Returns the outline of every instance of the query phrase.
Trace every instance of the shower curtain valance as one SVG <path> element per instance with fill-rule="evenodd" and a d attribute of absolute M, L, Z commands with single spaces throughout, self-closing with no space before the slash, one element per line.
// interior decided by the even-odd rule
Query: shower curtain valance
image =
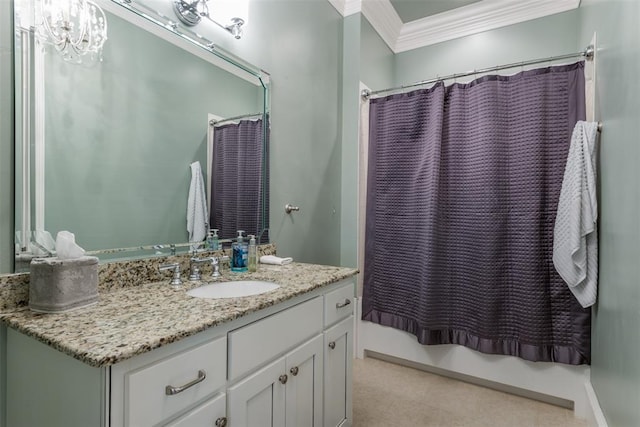
<path fill-rule="evenodd" d="M 579 305 L 553 267 L 552 256 L 554 222 L 571 133 L 576 121 L 585 119 L 583 61 L 572 65 L 548 67 L 508 76 L 485 76 L 466 84 L 437 84 L 433 87 L 371 100 L 363 305 L 363 319 L 410 332 L 423 344 L 460 344 L 485 353 L 513 355 L 532 361 L 550 361 L 574 364 L 590 363 L 590 312 Z"/>

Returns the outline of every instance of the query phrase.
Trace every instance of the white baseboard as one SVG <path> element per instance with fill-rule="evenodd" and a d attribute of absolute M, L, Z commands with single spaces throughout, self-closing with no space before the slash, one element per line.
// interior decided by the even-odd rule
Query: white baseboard
<path fill-rule="evenodd" d="M 592 382 L 585 382 L 585 389 L 587 401 L 588 410 L 586 416 L 587 421 L 589 427 L 608 427 L 608 424 L 599 403 L 598 399 L 591 383 Z"/>
<path fill-rule="evenodd" d="M 544 362 L 530 362 L 513 356 L 493 355 L 485 354 L 457 345 L 448 345 L 426 346 L 419 344 L 414 336 L 402 331 L 361 320 L 361 297 L 356 303 L 356 335 L 357 347 L 356 356 L 362 359 L 367 351 L 423 366 L 427 370 L 434 370 L 444 374 L 448 372 L 460 378 L 473 378 L 490 387 L 499 388 L 532 398 L 566 406 L 573 404 L 574 415 L 578 418 L 587 419 L 590 409 L 590 403 L 585 392 L 585 384 L 590 384 L 590 367 L 585 365 L 577 366 Z"/>

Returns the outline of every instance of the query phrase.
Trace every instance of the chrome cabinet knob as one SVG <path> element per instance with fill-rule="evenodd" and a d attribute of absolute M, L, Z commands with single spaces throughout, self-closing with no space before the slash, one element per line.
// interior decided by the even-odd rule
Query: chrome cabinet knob
<path fill-rule="evenodd" d="M 286 384 L 288 380 L 288 376 L 285 374 L 284 374 L 279 377 L 279 380 L 281 384 Z"/>
<path fill-rule="evenodd" d="M 220 417 L 222 418 L 218 418 L 215 422 L 215 426 L 218 427 L 226 427 L 227 425 L 227 418 L 225 417 Z"/>
<path fill-rule="evenodd" d="M 293 367 L 290 369 L 290 373 L 294 376 L 298 376 L 297 375 L 299 371 L 299 368 L 296 366 L 297 367 Z"/>
<path fill-rule="evenodd" d="M 332 341 L 332 343 L 331 341 L 328 345 L 330 349 L 335 349 L 336 345 L 336 343 Z"/>

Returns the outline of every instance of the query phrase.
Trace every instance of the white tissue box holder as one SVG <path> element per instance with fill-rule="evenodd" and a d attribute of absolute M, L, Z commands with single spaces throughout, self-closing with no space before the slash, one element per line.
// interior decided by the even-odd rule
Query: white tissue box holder
<path fill-rule="evenodd" d="M 29 306 L 32 311 L 47 313 L 57 313 L 71 310 L 96 303 L 98 299 L 98 258 L 86 256 L 75 259 L 62 260 L 57 258 L 36 258 L 31 261 L 30 268 Z"/>

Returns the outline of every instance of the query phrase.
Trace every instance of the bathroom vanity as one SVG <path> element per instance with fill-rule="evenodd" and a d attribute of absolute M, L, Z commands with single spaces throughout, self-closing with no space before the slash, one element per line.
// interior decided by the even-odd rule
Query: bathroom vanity
<path fill-rule="evenodd" d="M 186 292 L 201 283 L 188 283 L 175 290 L 165 282 L 148 284 L 101 293 L 99 304 L 62 314 L 36 314 L 25 308 L 0 315 L 7 326 L 7 425 L 12 426 L 170 426 L 351 426 L 351 374 L 353 343 L 353 315 L 356 269 L 295 263 L 285 266 L 260 266 L 259 272 L 243 275 L 243 279 L 273 281 L 282 287 L 261 295 L 227 299 L 205 299 L 189 297 Z"/>

